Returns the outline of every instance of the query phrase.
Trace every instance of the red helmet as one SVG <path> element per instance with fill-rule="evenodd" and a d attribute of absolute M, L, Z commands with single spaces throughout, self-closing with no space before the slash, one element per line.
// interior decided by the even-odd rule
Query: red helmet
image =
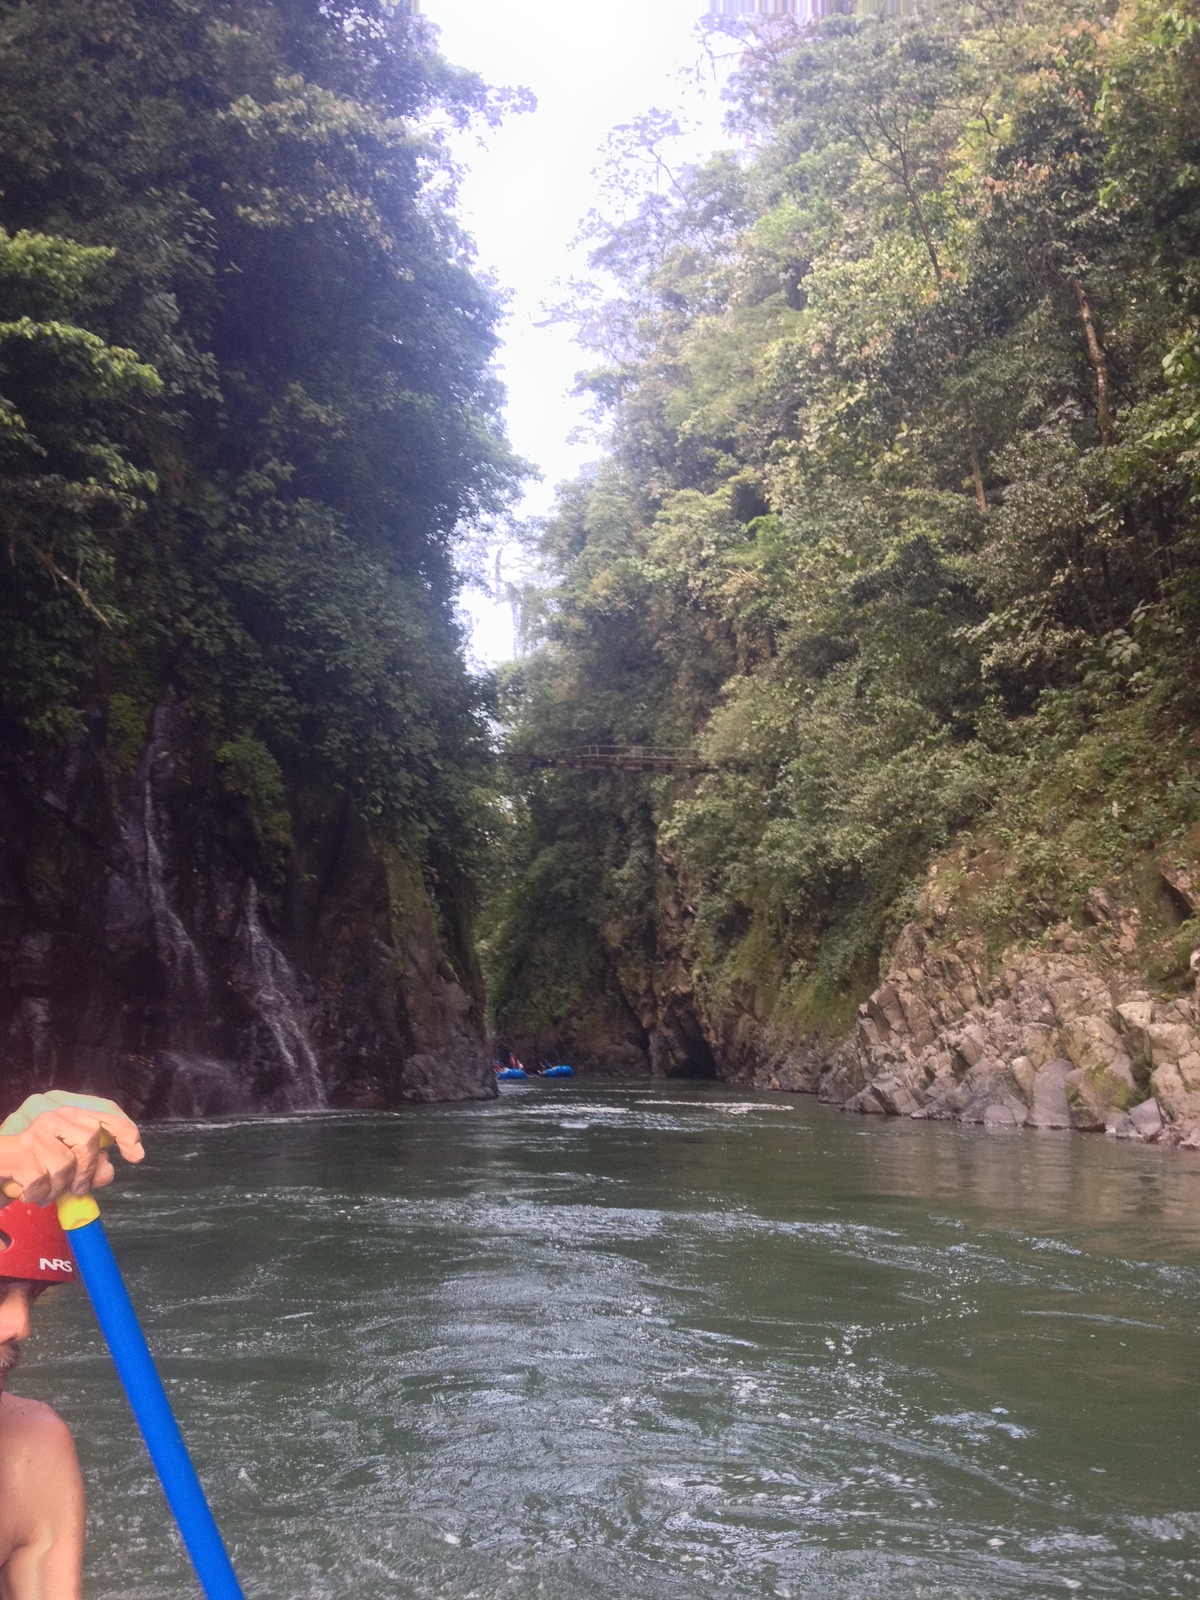
<path fill-rule="evenodd" d="M 67 1283 L 77 1281 L 78 1274 L 72 1250 L 53 1205 L 45 1207 L 15 1201 L 0 1209 L 0 1279 L 31 1280 L 44 1283 Z"/>

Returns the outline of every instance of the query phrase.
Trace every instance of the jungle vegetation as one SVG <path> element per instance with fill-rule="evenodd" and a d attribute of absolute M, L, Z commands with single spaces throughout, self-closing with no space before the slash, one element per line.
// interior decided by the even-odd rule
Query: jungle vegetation
<path fill-rule="evenodd" d="M 0 781 L 36 786 L 72 740 L 98 730 L 116 775 L 136 764 L 152 708 L 169 694 L 185 706 L 265 856 L 287 852 L 290 818 L 341 804 L 424 861 L 435 884 L 467 881 L 477 834 L 471 792 L 486 759 L 485 687 L 464 668 L 456 609 L 455 539 L 507 503 L 520 470 L 505 442 L 493 369 L 498 300 L 474 272 L 470 247 L 454 220 L 454 173 L 436 129 L 501 115 L 506 99 L 438 57 L 426 24 L 390 0 L 2 0 L 0 25 Z"/>
<path fill-rule="evenodd" d="M 674 172 L 661 117 L 627 132 L 635 166 L 655 175 L 617 216 L 589 221 L 594 264 L 612 293 L 577 297 L 573 312 L 596 363 L 582 380 L 609 432 L 604 455 L 532 535 L 543 577 L 526 600 L 533 646 L 504 679 L 511 748 L 537 751 L 606 742 L 688 746 L 714 770 L 658 779 L 549 770 L 519 780 L 506 819 L 484 946 L 497 1022 L 512 1037 L 564 1038 L 615 984 L 634 1004 L 666 942 L 683 940 L 698 996 L 712 1007 L 745 980 L 782 1016 L 836 1025 L 868 990 L 933 858 L 960 839 L 988 840 L 1003 862 L 977 912 L 990 936 L 1036 938 L 1100 879 L 1185 832 L 1200 816 L 1196 639 L 1200 597 L 1200 14 L 1192 0 L 954 0 L 903 18 L 837 14 L 746 28 L 730 115 L 747 151 Z"/>

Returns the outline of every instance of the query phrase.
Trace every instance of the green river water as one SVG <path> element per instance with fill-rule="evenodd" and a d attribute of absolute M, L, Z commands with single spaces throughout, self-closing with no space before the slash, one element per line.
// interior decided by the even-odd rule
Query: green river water
<path fill-rule="evenodd" d="M 111 1190 L 105 1214 L 155 1351 L 251 1600 L 535 1600 L 786 1596 L 821 1599 L 1200 1595 L 1200 1157 L 1064 1134 L 1005 1134 L 842 1115 L 809 1101 L 673 1083 L 514 1087 L 498 1103 L 375 1116 L 153 1127 L 146 1166 Z M 90 1496 L 89 1600 L 164 1600 L 197 1592 L 80 1291 L 49 1295 L 14 1389 L 50 1399 L 76 1428 Z"/>

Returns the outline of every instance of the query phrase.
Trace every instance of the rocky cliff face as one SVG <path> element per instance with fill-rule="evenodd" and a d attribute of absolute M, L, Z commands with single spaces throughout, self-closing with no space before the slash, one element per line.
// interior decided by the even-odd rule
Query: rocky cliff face
<path fill-rule="evenodd" d="M 1064 919 L 1034 947 L 1016 945 L 995 960 L 960 903 L 940 889 L 934 864 L 918 918 L 902 930 L 883 981 L 860 1007 L 850 1036 L 830 1043 L 814 1039 L 781 1050 L 752 1076 L 764 1086 L 807 1089 L 851 1112 L 970 1122 L 994 1128 L 1048 1127 L 1107 1133 L 1118 1138 L 1200 1148 L 1200 1011 L 1195 993 L 1150 988 L 1145 972 L 1194 925 L 1200 877 L 1189 857 L 1196 842 L 1190 835 L 1181 853 L 1144 863 L 1159 905 L 1148 902 L 1147 916 L 1133 903 L 1118 904 L 1102 885 L 1088 892 L 1076 924 Z"/>
<path fill-rule="evenodd" d="M 55 1085 L 111 1095 L 142 1117 L 216 1115 L 247 1110 L 295 1110 L 329 1106 L 370 1107 L 494 1094 L 473 955 L 439 916 L 415 864 L 396 847 L 374 841 L 339 798 L 296 790 L 281 821 L 288 841 L 264 841 L 184 708 L 168 697 L 154 707 L 128 760 L 119 761 L 103 708 L 48 769 L 20 759 L 9 765 L 0 796 L 0 1077 L 6 1100 Z"/>
<path fill-rule="evenodd" d="M 1189 999 L 1156 999 L 1121 972 L 1102 973 L 1081 955 L 1029 953 L 1016 957 L 988 982 L 979 966 L 953 952 L 937 952 L 924 929 L 911 925 L 903 934 L 887 979 L 861 1008 L 852 1036 L 817 1065 L 816 1092 L 852 1111 L 971 1122 L 993 1128 L 1046 1127 L 1108 1132 L 1118 1137 L 1200 1147 L 1200 1040 L 1194 1003 Z"/>
<path fill-rule="evenodd" d="M 1146 984 L 1143 915 L 1134 905 L 1119 906 L 1099 885 L 1088 895 L 1078 927 L 1063 921 L 1034 948 L 1016 946 L 999 959 L 990 958 L 978 933 L 938 887 L 935 865 L 919 916 L 901 932 L 882 982 L 861 1006 L 847 1037 L 800 1032 L 746 979 L 732 983 L 715 1001 L 694 984 L 689 955 L 690 912 L 669 860 L 664 860 L 656 920 L 654 961 L 622 967 L 620 941 L 606 949 L 614 980 L 642 1036 L 636 1051 L 623 1039 L 613 1058 L 628 1069 L 673 1076 L 712 1077 L 782 1091 L 812 1093 L 851 1112 L 975 1123 L 995 1129 L 1044 1127 L 1108 1133 L 1118 1138 L 1200 1148 L 1200 1006 L 1193 994 L 1155 992 Z M 1200 903 L 1200 865 L 1174 855 L 1153 864 L 1165 936 L 1196 916 Z M 619 1042 L 596 1036 L 580 1063 L 585 1070 Z"/>

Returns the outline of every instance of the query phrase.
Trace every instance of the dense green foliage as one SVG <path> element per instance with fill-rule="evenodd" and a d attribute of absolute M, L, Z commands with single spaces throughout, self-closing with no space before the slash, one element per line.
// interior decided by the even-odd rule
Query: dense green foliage
<path fill-rule="evenodd" d="M 497 305 L 471 271 L 469 248 L 452 221 L 452 172 L 430 126 L 498 114 L 500 100 L 433 54 L 424 24 L 391 0 L 8 0 L 0 6 L 0 511 L 7 557 L 0 567 L 0 744 L 18 772 L 99 715 L 116 771 L 137 761 L 151 707 L 172 691 L 203 728 L 220 781 L 243 804 L 270 863 L 287 851 L 288 818 L 350 801 L 363 818 L 452 872 L 467 847 L 467 792 L 483 746 L 479 687 L 464 671 L 454 610 L 456 529 L 503 504 L 516 474 L 497 419 L 500 395 L 490 370 Z"/>
<path fill-rule="evenodd" d="M 726 155 L 645 195 L 623 220 L 597 229 L 596 265 L 608 270 L 617 292 L 582 308 L 583 331 L 603 363 L 586 379 L 612 423 L 611 448 L 596 470 L 567 491 L 540 538 L 547 573 L 540 648 L 509 679 L 512 738 L 518 749 L 560 748 L 590 742 L 690 743 L 718 770 L 694 779 L 599 778 L 565 771 L 531 779 L 512 818 L 510 883 L 495 899 L 488 953 L 498 1019 L 516 1034 L 564 1024 L 564 1002 L 588 1006 L 593 974 L 563 956 L 551 1000 L 543 977 L 560 951 L 611 951 L 615 971 L 662 938 L 662 897 L 677 890 L 686 906 L 686 936 L 700 998 L 718 1002 L 741 978 L 793 1018 L 835 1016 L 862 995 L 930 857 L 965 829 L 998 825 L 1012 850 L 1047 862 L 1056 841 L 1034 840 L 1041 824 L 1018 798 L 1075 789 L 1110 817 L 1109 866 L 1191 822 L 1199 810 L 1195 783 L 1180 783 L 1155 811 L 1143 790 L 1173 780 L 1147 753 L 1194 728 L 1200 444 L 1200 16 L 1193 5 L 1137 0 L 1120 10 L 1091 0 L 938 9 L 906 20 L 836 15 L 749 32 L 734 88 L 734 120 L 754 153 L 741 164 Z M 993 908 L 1010 932 L 1033 931 L 1042 912 L 1012 883 Z M 1070 769 L 1081 739 L 1103 752 L 1100 784 Z"/>

